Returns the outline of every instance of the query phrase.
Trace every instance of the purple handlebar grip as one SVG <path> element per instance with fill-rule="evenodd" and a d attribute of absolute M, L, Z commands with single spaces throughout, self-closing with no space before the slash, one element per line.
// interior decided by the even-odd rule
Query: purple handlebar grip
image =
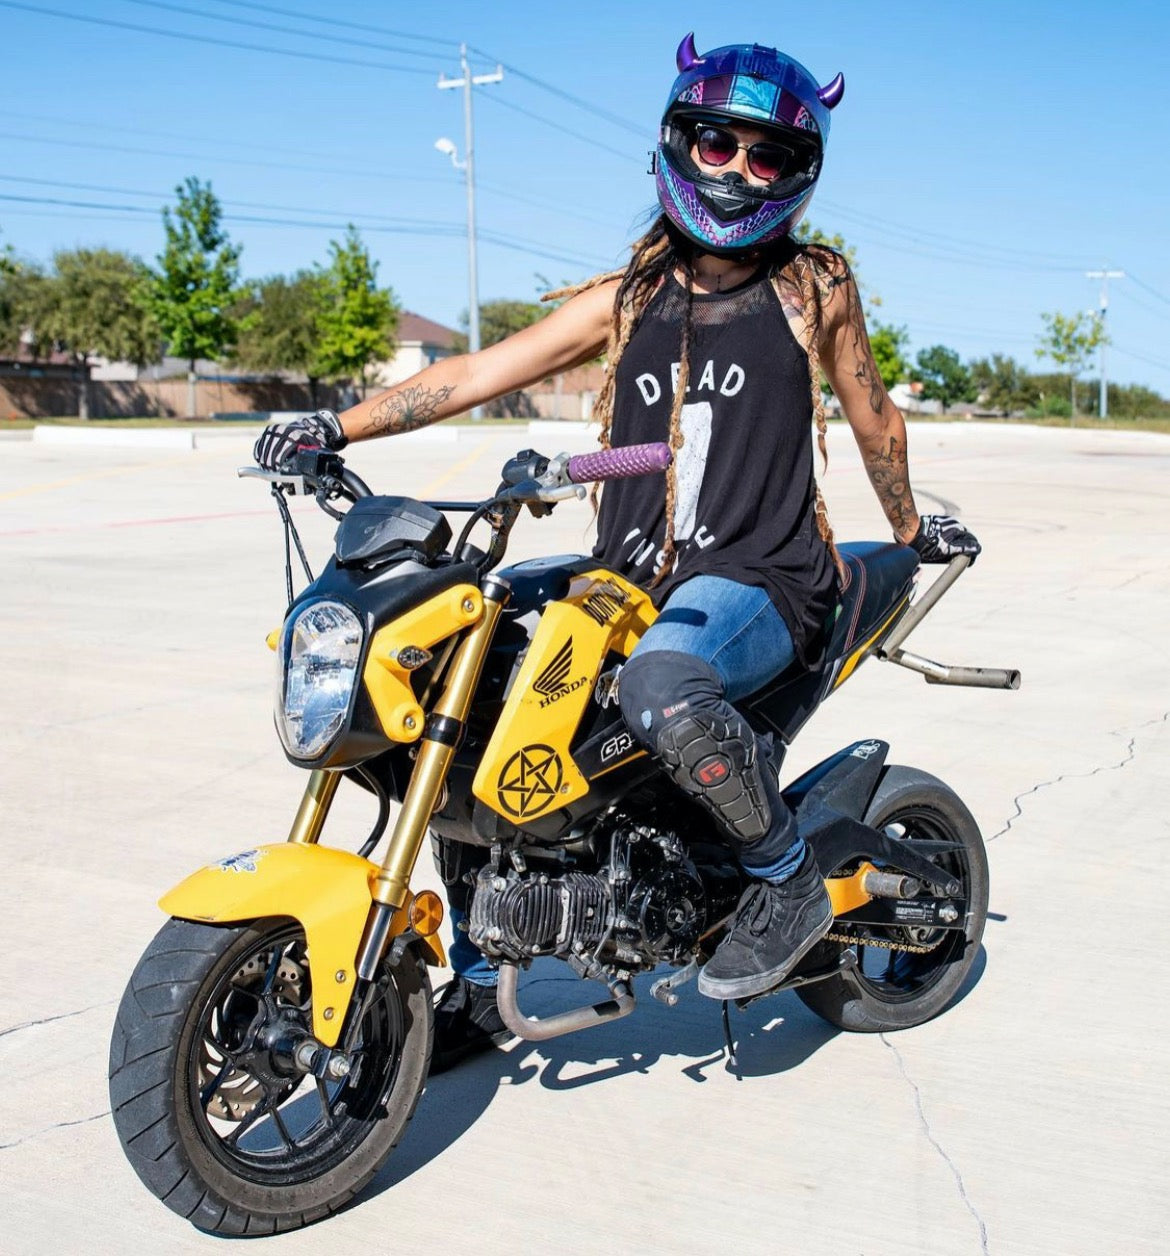
<path fill-rule="evenodd" d="M 649 443 L 638 445 L 619 447 L 588 454 L 571 456 L 568 465 L 569 479 L 577 484 L 663 472 L 671 463 L 672 455 L 669 445 L 662 443 Z"/>

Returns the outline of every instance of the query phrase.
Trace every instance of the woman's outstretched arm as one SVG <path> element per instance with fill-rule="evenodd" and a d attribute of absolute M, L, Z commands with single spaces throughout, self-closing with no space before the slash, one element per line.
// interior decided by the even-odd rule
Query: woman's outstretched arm
<path fill-rule="evenodd" d="M 543 319 L 500 342 L 476 353 L 442 359 L 411 377 L 345 411 L 340 417 L 345 436 L 351 441 L 414 430 L 455 415 L 597 357 L 605 348 L 617 285 L 616 279 L 588 290 L 566 302 Z"/>

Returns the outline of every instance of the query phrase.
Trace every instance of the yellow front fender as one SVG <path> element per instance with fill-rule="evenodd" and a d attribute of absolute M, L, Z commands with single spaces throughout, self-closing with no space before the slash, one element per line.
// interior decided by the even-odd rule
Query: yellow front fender
<path fill-rule="evenodd" d="M 305 929 L 313 990 L 312 1011 L 314 1035 L 327 1046 L 336 1046 L 354 984 L 356 954 L 371 904 L 371 886 L 379 867 L 353 853 L 313 844 L 281 843 L 246 851 L 198 870 L 162 897 L 158 905 L 169 915 L 198 922 L 233 923 L 268 917 L 292 917 Z M 437 936 L 420 939 L 425 960 L 432 965 L 445 966 L 446 957 Z M 395 937 L 408 929 L 409 898 L 394 916 L 389 936 Z"/>

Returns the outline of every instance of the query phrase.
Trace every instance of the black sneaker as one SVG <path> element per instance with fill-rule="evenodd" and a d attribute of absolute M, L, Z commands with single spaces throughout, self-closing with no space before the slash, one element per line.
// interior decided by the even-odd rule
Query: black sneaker
<path fill-rule="evenodd" d="M 810 850 L 795 875 L 779 885 L 756 880 L 743 892 L 733 926 L 699 974 L 698 987 L 702 995 L 721 1000 L 743 999 L 761 994 L 780 984 L 829 929 L 834 918 L 830 900 Z"/>
<path fill-rule="evenodd" d="M 495 987 L 475 984 L 458 975 L 440 991 L 435 1006 L 434 1042 L 430 1070 L 432 1076 L 447 1070 L 468 1056 L 482 1052 L 508 1041 L 513 1036 L 504 1024 L 498 1011 Z"/>

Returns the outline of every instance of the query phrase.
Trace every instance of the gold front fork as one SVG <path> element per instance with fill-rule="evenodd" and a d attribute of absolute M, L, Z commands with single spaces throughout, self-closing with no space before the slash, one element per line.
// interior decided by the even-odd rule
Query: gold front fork
<path fill-rule="evenodd" d="M 412 775 L 380 870 L 371 888 L 373 903 L 358 953 L 358 975 L 370 980 L 384 949 L 390 924 L 396 911 L 404 906 L 409 894 L 409 880 L 423 843 L 429 821 L 436 808 L 464 726 L 501 611 L 510 593 L 506 582 L 490 576 L 483 583 L 484 610 L 482 616 L 457 648 L 443 692 L 428 717 Z"/>
<path fill-rule="evenodd" d="M 295 817 L 287 840 L 292 843 L 311 844 L 318 842 L 342 776 L 341 772 L 318 769 L 311 772 L 302 800 Z"/>

